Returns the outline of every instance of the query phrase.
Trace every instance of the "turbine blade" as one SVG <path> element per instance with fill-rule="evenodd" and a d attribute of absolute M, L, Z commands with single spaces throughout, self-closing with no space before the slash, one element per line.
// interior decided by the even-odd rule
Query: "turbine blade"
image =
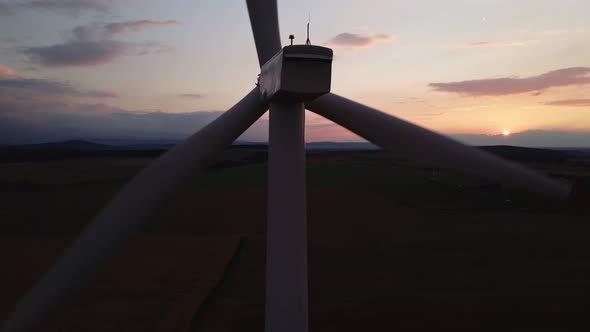
<path fill-rule="evenodd" d="M 444 136 L 415 125 L 390 115 L 331 93 L 325 95 L 306 105 L 307 109 L 324 117 L 352 131 L 384 149 L 402 157 L 436 166 L 450 168 L 498 181 L 507 187 L 523 191 L 540 194 L 548 197 L 562 199 L 567 198 L 570 193 L 570 185 L 548 177 L 515 163 L 500 158 L 475 148 L 464 145 Z"/>
<path fill-rule="evenodd" d="M 82 278 L 92 273 L 102 261 L 117 249 L 122 242 L 141 229 L 146 223 L 149 217 L 161 204 L 187 177 L 204 168 L 213 155 L 234 141 L 267 110 L 268 106 L 260 102 L 258 90 L 254 89 L 232 108 L 195 134 L 163 155 L 133 178 L 98 215 L 88 227 L 66 251 L 40 281 L 20 300 L 12 314 L 3 324 L 1 331 L 23 331 L 38 323 L 54 305 L 58 304 L 68 293 L 78 286 Z"/>
<path fill-rule="evenodd" d="M 251 25 L 254 37 L 260 66 L 261 66 L 265 63 L 281 49 L 281 43 L 280 39 L 277 6 L 276 0 L 246 0 Z"/>

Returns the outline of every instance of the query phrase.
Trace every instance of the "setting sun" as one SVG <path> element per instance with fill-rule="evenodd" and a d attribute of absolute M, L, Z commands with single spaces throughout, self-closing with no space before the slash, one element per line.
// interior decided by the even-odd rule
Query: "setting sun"
<path fill-rule="evenodd" d="M 504 136 L 508 136 L 512 133 L 508 130 L 503 130 L 503 134 Z"/>

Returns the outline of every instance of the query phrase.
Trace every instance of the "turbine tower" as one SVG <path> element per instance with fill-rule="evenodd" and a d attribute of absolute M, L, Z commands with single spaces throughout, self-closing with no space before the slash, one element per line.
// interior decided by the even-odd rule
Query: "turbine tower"
<path fill-rule="evenodd" d="M 3 322 L 2 331 L 25 331 L 41 321 L 51 307 L 59 303 L 120 246 L 123 242 L 142 228 L 149 218 L 186 178 L 202 170 L 216 153 L 227 147 L 270 108 L 269 139 L 265 328 L 267 332 L 304 332 L 308 330 L 308 311 L 304 116 L 305 108 L 333 121 L 393 154 L 441 168 L 450 168 L 495 180 L 507 187 L 556 199 L 564 199 L 570 195 L 570 185 L 458 142 L 390 115 L 339 96 L 330 92 L 332 50 L 323 47 L 308 45 L 294 45 L 281 48 L 276 0 L 246 0 L 261 70 L 258 85 L 240 101 L 217 119 L 163 155 L 133 178 L 96 217 L 46 274 L 19 302 L 10 316 Z"/>

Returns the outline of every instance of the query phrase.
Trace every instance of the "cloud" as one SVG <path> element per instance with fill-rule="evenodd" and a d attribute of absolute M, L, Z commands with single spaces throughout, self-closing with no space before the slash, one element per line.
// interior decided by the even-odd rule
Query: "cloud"
<path fill-rule="evenodd" d="M 177 96 L 185 98 L 190 98 L 199 99 L 204 97 L 204 95 L 195 93 L 187 93 L 183 94 L 180 94 Z"/>
<path fill-rule="evenodd" d="M 133 21 L 108 24 L 104 26 L 105 31 L 112 35 L 124 32 L 128 30 L 136 31 L 140 31 L 147 28 L 155 27 L 172 26 L 176 26 L 180 25 L 180 22 L 173 20 L 160 21 L 146 20 L 136 20 L 138 21 Z"/>
<path fill-rule="evenodd" d="M 59 140 L 104 138 L 155 139 L 181 139 L 187 137 L 219 116 L 223 112 L 211 111 L 180 113 L 169 113 L 158 111 L 130 111 L 103 103 L 80 103 L 95 98 L 102 100 L 119 97 L 115 92 L 82 89 L 67 83 L 53 80 L 24 77 L 4 65 L 0 65 L 0 127 L 0 144 L 14 144 L 35 143 Z M 268 129 L 267 120 L 261 119 L 242 136 L 242 140 L 266 141 Z"/>
<path fill-rule="evenodd" d="M 158 111 L 140 112 L 127 110 L 101 103 L 83 104 L 62 100 L 45 101 L 33 100 L 4 100 L 0 93 L 0 144 L 22 144 L 77 139 L 182 139 L 189 136 L 215 119 L 224 112 L 217 111 L 204 111 L 180 113 L 169 113 Z M 493 145 L 504 144 L 537 147 L 589 147 L 590 133 L 575 133 L 559 131 L 536 131 L 514 133 L 507 137 L 500 135 L 452 135 L 450 136 L 468 144 L 481 145 Z M 313 118 L 306 128 L 306 141 L 364 141 L 359 137 L 332 122 L 314 123 Z M 268 120 L 261 119 L 238 139 L 250 141 L 267 141 Z"/>
<path fill-rule="evenodd" d="M 141 20 L 106 24 L 93 24 L 76 27 L 72 32 L 72 39 L 63 43 L 48 46 L 32 47 L 25 48 L 22 52 L 31 60 L 45 66 L 53 67 L 68 66 L 90 66 L 109 63 L 122 56 L 141 55 L 166 52 L 170 51 L 171 47 L 155 42 L 135 43 L 111 39 L 114 35 L 128 30 L 136 31 L 150 27 L 178 25 L 178 21 L 157 21 Z"/>
<path fill-rule="evenodd" d="M 98 24 L 98 23 L 80 26 L 76 27 L 73 31 L 73 35 L 76 40 L 85 41 L 108 39 L 112 39 L 114 35 L 129 31 L 140 31 L 149 28 L 172 26 L 177 26 L 182 24 L 180 22 L 173 20 L 158 21 L 152 20 L 138 20 L 134 21 L 128 21 L 103 24 Z"/>
<path fill-rule="evenodd" d="M 371 48 L 375 46 L 380 43 L 390 42 L 398 38 L 396 36 L 384 34 L 377 34 L 363 35 L 351 33 L 341 33 L 333 37 L 325 44 L 333 47 L 354 48 Z"/>
<path fill-rule="evenodd" d="M 94 41 L 99 40 L 110 39 L 111 36 L 104 32 L 104 26 L 100 24 L 91 24 L 79 26 L 73 29 L 72 33 L 73 37 L 73 40 L 82 41 Z"/>
<path fill-rule="evenodd" d="M 147 112 L 135 112 L 122 109 L 103 104 L 82 104 L 63 102 L 57 102 L 51 103 L 31 101 L 23 102 L 8 102 L 0 100 L 0 144 L 23 144 L 75 139 L 182 139 L 191 135 L 221 115 L 222 111 L 204 111 L 180 113 L 168 113 L 159 111 Z M 240 137 L 241 140 L 256 141 L 263 141 L 267 139 L 268 125 L 268 120 L 261 119 Z"/>
<path fill-rule="evenodd" d="M 8 14 L 12 12 L 13 10 L 13 6 L 11 4 L 3 3 L 0 2 L 0 14 Z"/>
<path fill-rule="evenodd" d="M 469 47 L 497 47 L 518 46 L 522 46 L 532 44 L 538 42 L 534 40 L 517 40 L 515 41 L 485 41 L 475 42 L 469 43 L 464 46 Z"/>
<path fill-rule="evenodd" d="M 590 99 L 567 99 L 563 100 L 557 100 L 543 103 L 545 104 L 543 105 L 560 106 L 569 106 L 586 107 L 590 107 Z"/>
<path fill-rule="evenodd" d="M 66 83 L 50 80 L 17 77 L 8 79 L 4 78 L 0 78 L 0 98 L 5 97 L 9 95 L 13 96 L 17 96 L 22 99 L 23 98 L 32 97 L 37 98 L 41 96 L 50 95 L 77 97 L 111 98 L 118 98 L 117 93 L 105 91 L 83 90 L 77 89 Z"/>
<path fill-rule="evenodd" d="M 56 96 L 60 98 L 69 97 L 82 97 L 105 98 L 118 98 L 117 94 L 113 92 L 89 90 L 82 90 L 74 87 L 69 84 L 52 80 L 28 78 L 22 76 L 18 74 L 13 70 L 1 64 L 0 65 L 0 101 L 13 100 L 41 100 L 48 96 Z"/>
<path fill-rule="evenodd" d="M 0 65 L 0 79 L 13 78 L 19 78 L 20 76 L 13 70 L 1 64 Z"/>
<path fill-rule="evenodd" d="M 29 47 L 22 52 L 32 60 L 38 62 L 44 66 L 87 66 L 107 63 L 111 62 L 116 58 L 128 54 L 135 44 L 110 40 L 102 40 L 98 41 L 73 41 L 55 45 L 42 47 Z"/>
<path fill-rule="evenodd" d="M 110 8 L 110 1 L 106 0 L 36 0 L 32 1 L 25 1 L 18 2 L 0 3 L 0 14 L 11 14 L 18 11 L 27 10 L 40 10 L 73 15 L 77 15 L 84 12 L 107 12 Z"/>
<path fill-rule="evenodd" d="M 547 72 L 540 75 L 522 78 L 516 77 L 508 77 L 492 79 L 488 79 L 470 80 L 457 82 L 439 83 L 430 83 L 429 86 L 437 91 L 455 93 L 471 96 L 492 96 L 507 95 L 523 93 L 533 93 L 537 95 L 550 88 L 577 85 L 581 85 L 590 84 L 590 67 L 571 67 Z"/>

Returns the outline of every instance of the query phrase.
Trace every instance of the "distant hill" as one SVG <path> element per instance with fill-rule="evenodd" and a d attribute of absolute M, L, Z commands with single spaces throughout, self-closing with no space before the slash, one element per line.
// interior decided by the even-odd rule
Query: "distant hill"
<path fill-rule="evenodd" d="M 60 160 L 82 158 L 109 157 L 154 157 L 164 152 L 165 148 L 149 149 L 139 149 L 101 144 L 87 141 L 77 140 L 65 141 L 36 144 L 12 145 L 0 147 L 0 163 L 15 162 L 43 161 Z"/>
<path fill-rule="evenodd" d="M 173 146 L 182 142 L 184 140 L 178 139 L 93 139 L 89 141 L 96 143 L 102 144 L 114 147 L 119 147 L 137 149 L 160 149 L 164 148 L 167 149 Z"/>
<path fill-rule="evenodd" d="M 479 148 L 488 152 L 495 154 L 504 158 L 516 161 L 525 162 L 560 163 L 567 161 L 567 152 L 552 149 L 530 148 L 518 147 L 514 146 L 496 145 L 498 146 L 483 146 Z"/>
<path fill-rule="evenodd" d="M 115 157 L 149 157 L 161 154 L 182 141 L 170 140 L 98 140 L 94 141 L 76 140 L 63 141 L 37 144 L 15 145 L 0 145 L 0 162 L 38 161 L 47 160 L 57 160 L 73 158 L 104 157 L 110 156 Z M 507 159 L 522 162 L 563 163 L 570 157 L 580 155 L 585 155 L 589 152 L 581 149 L 552 149 L 530 148 L 502 145 L 481 146 L 479 148 Z M 380 148 L 368 142 L 311 142 L 306 144 L 306 150 L 319 152 L 326 151 L 371 151 L 380 150 Z M 254 149 L 263 150 L 269 147 L 267 143 L 236 141 L 233 145 L 233 149 Z"/>
<path fill-rule="evenodd" d="M 449 136 L 452 138 L 467 144 L 478 146 L 483 146 L 504 145 L 543 148 L 569 148 L 573 147 L 582 148 L 590 148 L 590 142 L 589 133 L 581 133 L 535 130 L 526 131 L 513 133 L 507 136 L 501 134 L 495 135 L 461 134 L 454 134 Z"/>
<path fill-rule="evenodd" d="M 349 151 L 358 150 L 381 150 L 378 146 L 368 142 L 311 142 L 306 144 L 306 149 L 311 150 L 333 150 L 331 151 L 340 150 L 351 150 Z"/>
<path fill-rule="evenodd" d="M 8 145 L 0 146 L 0 148 L 12 149 L 27 150 L 35 150 L 54 149 L 77 150 L 98 150 L 113 149 L 113 146 L 102 144 L 81 140 L 67 140 L 69 141 L 64 141 L 44 143 L 35 144 L 13 145 Z"/>

